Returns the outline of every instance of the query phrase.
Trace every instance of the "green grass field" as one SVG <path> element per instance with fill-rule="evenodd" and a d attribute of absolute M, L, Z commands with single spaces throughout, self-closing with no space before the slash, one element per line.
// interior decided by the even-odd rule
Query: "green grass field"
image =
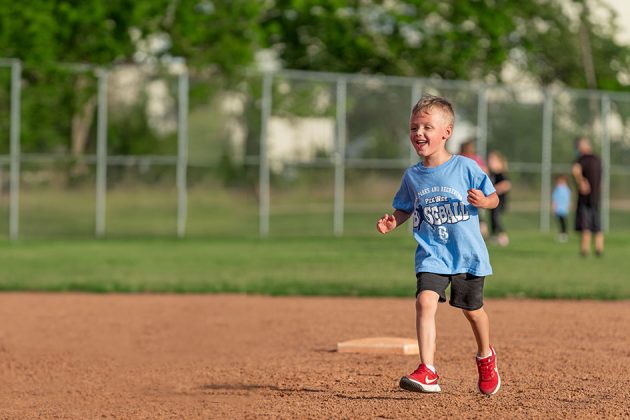
<path fill-rule="evenodd" d="M 255 237 L 198 239 L 58 240 L 32 240 L 0 243 L 0 290 L 115 292 L 172 292 L 183 293 L 228 292 L 288 295 L 413 296 L 415 284 L 412 265 L 414 244 L 404 231 L 384 237 L 374 235 L 338 238 L 327 237 L 293 238 L 289 237 L 261 239 Z M 566 244 L 557 244 L 551 236 L 537 233 L 517 232 L 512 235 L 512 244 L 506 248 L 489 246 L 495 274 L 486 282 L 486 297 L 517 297 L 599 299 L 630 299 L 630 285 L 626 278 L 630 269 L 630 234 L 609 235 L 607 251 L 603 258 L 578 258 L 576 237 Z"/>
<path fill-rule="evenodd" d="M 332 204 L 328 195 L 303 192 L 303 196 L 291 195 L 294 190 L 273 192 L 271 211 L 271 236 L 265 240 L 258 237 L 258 208 L 254 193 L 248 191 L 197 187 L 190 190 L 187 238 L 176 240 L 176 193 L 174 189 L 145 187 L 110 190 L 107 199 L 107 233 L 104 239 L 94 239 L 94 189 L 25 190 L 21 196 L 21 239 L 15 243 L 8 240 L 7 206 L 0 207 L 0 290 L 115 292 L 152 292 L 208 293 L 228 292 L 285 295 L 413 296 L 415 285 L 413 266 L 414 243 L 406 227 L 390 235 L 380 236 L 374 232 L 374 222 L 388 207 L 389 199 L 367 196 L 362 190 L 349 190 L 346 197 L 345 237 L 332 237 Z M 498 297 L 630 299 L 630 257 L 630 218 L 627 211 L 617 210 L 611 214 L 611 234 L 607 236 L 607 249 L 603 258 L 579 258 L 577 251 L 577 238 L 574 234 L 568 244 L 557 244 L 552 233 L 544 234 L 538 231 L 539 214 L 534 211 L 516 211 L 525 208 L 536 208 L 528 201 L 514 202 L 505 219 L 513 243 L 506 248 L 489 245 L 495 275 L 487 280 L 486 296 Z"/>

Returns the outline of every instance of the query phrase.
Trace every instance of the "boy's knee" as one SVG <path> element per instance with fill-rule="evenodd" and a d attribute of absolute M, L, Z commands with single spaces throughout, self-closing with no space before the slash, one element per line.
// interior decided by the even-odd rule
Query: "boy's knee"
<path fill-rule="evenodd" d="M 484 315 L 484 311 L 483 308 L 482 308 L 474 310 L 470 311 L 471 310 L 462 309 L 462 311 L 466 318 L 472 321 L 475 321 L 480 319 Z"/>
<path fill-rule="evenodd" d="M 439 301 L 439 296 L 437 293 L 430 291 L 424 291 L 417 295 L 416 304 L 416 310 L 419 311 L 425 310 L 431 308 L 437 307 L 438 299 Z"/>

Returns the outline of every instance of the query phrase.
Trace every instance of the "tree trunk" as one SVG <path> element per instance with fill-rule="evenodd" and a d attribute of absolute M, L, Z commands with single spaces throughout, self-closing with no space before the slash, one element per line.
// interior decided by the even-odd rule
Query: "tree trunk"
<path fill-rule="evenodd" d="M 73 175 L 78 175 L 87 173 L 88 169 L 83 159 L 88 141 L 90 131 L 94 118 L 94 113 L 96 105 L 96 96 L 92 95 L 81 105 L 79 110 L 72 116 L 72 131 L 71 135 L 72 139 L 72 156 L 76 159 L 76 163 L 72 171 Z M 75 85 L 76 92 L 84 90 L 88 81 L 85 77 L 79 76 Z"/>

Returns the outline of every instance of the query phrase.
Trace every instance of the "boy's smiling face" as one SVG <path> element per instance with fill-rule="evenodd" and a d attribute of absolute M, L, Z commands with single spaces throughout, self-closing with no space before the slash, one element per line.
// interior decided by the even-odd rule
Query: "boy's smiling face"
<path fill-rule="evenodd" d="M 421 110 L 410 117 L 410 140 L 413 147 L 417 154 L 426 160 L 432 157 L 446 152 L 445 143 L 452 133 L 452 124 L 449 117 L 445 112 L 438 108 L 426 110 Z"/>

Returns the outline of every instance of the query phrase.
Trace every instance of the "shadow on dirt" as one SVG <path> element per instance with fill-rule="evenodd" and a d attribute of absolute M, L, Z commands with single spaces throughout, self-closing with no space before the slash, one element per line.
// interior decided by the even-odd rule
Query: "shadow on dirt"
<path fill-rule="evenodd" d="M 268 391 L 290 393 L 325 393 L 329 390 L 315 388 L 303 387 L 296 388 L 280 387 L 276 385 L 262 384 L 208 384 L 200 387 L 201 390 L 214 391 Z M 343 399 L 352 400 L 412 400 L 415 398 L 400 396 L 348 395 L 338 393 L 331 393 L 332 396 Z"/>
<path fill-rule="evenodd" d="M 207 384 L 199 388 L 206 390 L 265 390 L 283 392 L 326 392 L 326 390 L 321 389 L 304 387 L 298 388 L 285 388 L 274 385 L 256 384 Z"/>

